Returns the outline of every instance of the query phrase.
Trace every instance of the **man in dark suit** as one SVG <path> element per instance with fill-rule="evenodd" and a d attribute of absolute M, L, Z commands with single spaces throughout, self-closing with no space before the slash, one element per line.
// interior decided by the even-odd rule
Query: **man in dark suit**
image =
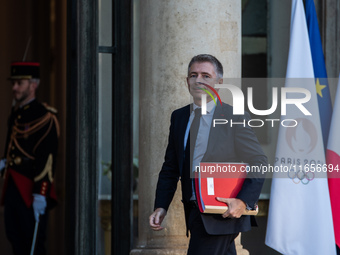
<path fill-rule="evenodd" d="M 165 156 L 165 161 L 160 172 L 157 186 L 155 202 L 155 211 L 150 215 L 149 220 L 150 225 L 153 230 L 159 230 L 164 229 L 161 225 L 176 190 L 178 180 L 181 179 L 182 189 L 182 200 L 184 204 L 186 224 L 191 236 L 188 250 L 188 254 L 198 255 L 203 254 L 236 254 L 234 240 L 240 232 L 248 231 L 251 227 L 251 217 L 242 215 L 246 208 L 253 209 L 256 205 L 264 180 L 261 176 L 252 176 L 248 175 L 241 189 L 236 198 L 216 198 L 228 205 L 228 210 L 222 215 L 200 213 L 195 200 L 195 193 L 191 173 L 200 162 L 244 162 L 250 165 L 260 167 L 268 162 L 253 131 L 249 126 L 240 124 L 232 125 L 220 125 L 212 126 L 213 119 L 226 119 L 235 123 L 246 123 L 250 119 L 249 114 L 241 115 L 233 115 L 232 106 L 223 103 L 215 105 L 212 100 L 207 99 L 206 115 L 201 116 L 201 103 L 203 89 L 209 90 L 209 86 L 214 87 L 217 83 L 223 84 L 223 68 L 221 64 L 215 57 L 205 54 L 194 56 L 189 64 L 187 82 L 189 91 L 193 98 L 194 104 L 188 105 L 173 112 L 171 118 L 170 134 Z"/>

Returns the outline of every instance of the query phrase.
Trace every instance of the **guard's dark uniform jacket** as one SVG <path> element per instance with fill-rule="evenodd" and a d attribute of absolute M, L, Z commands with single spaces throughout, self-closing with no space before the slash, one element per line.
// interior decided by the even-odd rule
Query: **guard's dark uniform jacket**
<path fill-rule="evenodd" d="M 20 108 L 13 110 L 9 118 L 8 127 L 8 132 L 5 151 L 5 156 L 7 159 L 5 173 L 5 181 L 1 201 L 2 206 L 3 204 L 8 183 L 14 183 L 17 188 L 27 207 L 31 207 L 33 200 L 32 194 L 36 193 L 41 195 L 46 196 L 48 207 L 52 207 L 56 202 L 56 196 L 53 183 L 53 179 L 55 160 L 57 152 L 59 131 L 59 125 L 55 115 L 56 111 L 52 108 L 40 103 L 36 99 Z M 13 181 L 9 182 L 10 177 Z"/>

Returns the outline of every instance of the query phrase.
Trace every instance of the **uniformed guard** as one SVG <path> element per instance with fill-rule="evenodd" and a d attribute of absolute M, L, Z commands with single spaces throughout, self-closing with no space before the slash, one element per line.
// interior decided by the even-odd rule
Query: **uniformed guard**
<path fill-rule="evenodd" d="M 5 149 L 5 156 L 0 162 L 0 170 L 5 179 L 1 200 L 1 204 L 4 205 L 5 227 L 7 237 L 11 243 L 14 253 L 20 255 L 30 254 L 36 222 L 40 222 L 35 243 L 35 250 L 34 254 L 46 254 L 44 244 L 46 237 L 47 213 L 48 209 L 54 206 L 56 202 L 56 197 L 53 182 L 54 168 L 58 145 L 59 125 L 56 116 L 56 111 L 45 104 L 41 104 L 36 100 L 35 96 L 40 80 L 39 70 L 40 66 L 37 62 L 15 62 L 11 64 L 11 74 L 10 79 L 12 83 L 13 96 L 15 103 L 8 121 L 8 131 Z"/>

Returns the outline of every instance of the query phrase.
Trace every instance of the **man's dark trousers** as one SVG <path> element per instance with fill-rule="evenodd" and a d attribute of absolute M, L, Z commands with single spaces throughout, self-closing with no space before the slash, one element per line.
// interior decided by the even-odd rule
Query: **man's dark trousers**
<path fill-rule="evenodd" d="M 235 243 L 234 240 L 238 234 L 218 235 L 209 235 L 206 231 L 201 218 L 199 210 L 197 207 L 191 209 L 189 220 L 190 239 L 189 247 L 187 255 L 207 255 L 205 254 L 214 255 L 236 255 Z"/>
<path fill-rule="evenodd" d="M 8 181 L 8 184 L 5 197 L 4 210 L 4 214 L 6 234 L 9 241 L 11 242 L 14 254 L 17 255 L 29 255 L 31 250 L 35 225 L 35 220 L 33 211 L 33 207 L 27 208 L 19 192 L 11 177 Z M 39 226 L 37 236 L 35 250 L 35 255 L 45 255 L 46 251 L 44 246 L 46 234 L 47 218 L 48 218 L 46 211 L 45 214 L 40 216 Z"/>

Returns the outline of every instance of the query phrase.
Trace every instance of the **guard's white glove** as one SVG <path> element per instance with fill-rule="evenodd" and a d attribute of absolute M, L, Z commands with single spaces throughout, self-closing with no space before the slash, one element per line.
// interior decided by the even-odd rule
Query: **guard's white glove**
<path fill-rule="evenodd" d="M 33 194 L 33 204 L 32 204 L 34 212 L 34 215 L 36 222 L 39 222 L 39 216 L 45 214 L 45 210 L 47 205 L 46 198 L 45 196 L 38 194 Z"/>
<path fill-rule="evenodd" d="M 0 162 L 0 174 L 2 172 L 6 165 L 6 159 L 1 159 Z"/>

